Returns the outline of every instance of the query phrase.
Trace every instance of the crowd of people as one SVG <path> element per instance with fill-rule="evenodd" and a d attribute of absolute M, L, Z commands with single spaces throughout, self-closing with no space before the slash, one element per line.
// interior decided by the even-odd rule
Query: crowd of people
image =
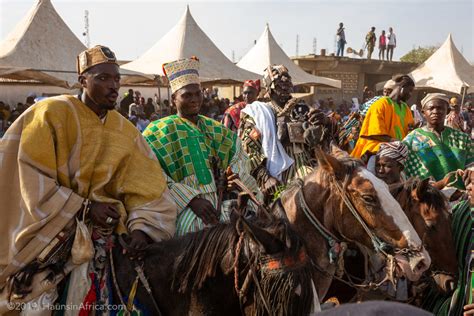
<path fill-rule="evenodd" d="M 383 60 L 392 61 L 393 56 L 393 52 L 397 45 L 397 39 L 392 27 L 389 27 L 387 34 L 385 30 L 382 30 L 380 35 L 378 37 L 378 46 L 379 52 L 378 56 L 379 60 Z M 376 46 L 377 40 L 377 36 L 375 33 L 376 28 L 372 26 L 365 38 L 363 51 L 367 48 L 367 59 L 372 59 L 372 54 Z M 347 43 L 346 39 L 345 32 L 344 24 L 341 22 L 336 32 L 336 36 L 337 48 L 336 56 L 344 57 L 344 48 Z"/>
<path fill-rule="evenodd" d="M 468 102 L 462 108 L 457 100 L 440 93 L 428 93 L 413 111 L 407 104 L 416 85 L 408 75 L 396 75 L 384 85 L 383 96 L 376 96 L 366 88 L 361 104 L 344 102 L 337 106 L 332 98 L 309 104 L 294 98 L 291 74 L 284 65 L 268 65 L 262 80 L 245 80 L 241 96 L 232 101 L 219 98 L 217 90 L 202 87 L 199 78 L 199 60 L 195 58 L 180 59 L 162 65 L 171 87 L 171 100 L 146 99 L 130 88 L 119 102 L 120 75 L 116 55 L 105 46 L 96 46 L 81 53 L 77 60 L 81 92 L 78 96 L 65 95 L 48 98 L 33 104 L 35 99 L 27 98 L 26 107 L 11 111 L 2 103 L 1 113 L 11 123 L 0 144 L 0 198 L 4 204 L 0 211 L 4 230 L 8 232 L 0 242 L 0 289 L 0 302 L 18 294 L 29 304 L 21 307 L 27 311 L 62 300 L 70 304 L 104 304 L 112 300 L 108 252 L 121 234 L 129 234 L 129 243 L 125 251 L 133 258 L 143 258 L 148 245 L 229 221 L 239 187 L 243 187 L 254 197 L 244 216 L 249 217 L 259 212 L 258 204 L 269 204 L 277 199 L 290 183 L 303 179 L 317 167 L 314 157 L 315 151 L 330 152 L 336 143 L 374 175 L 388 184 L 400 183 L 409 176 L 429 179 L 434 187 L 445 191 L 447 199 L 453 203 L 466 198 L 464 192 L 471 187 L 474 152 L 471 136 L 474 110 Z M 48 288 L 32 276 L 38 273 L 55 274 L 58 265 L 70 269 Z M 126 308 L 135 311 L 140 307 L 131 299 Z M 88 275 L 93 282 L 72 282 Z M 81 236 L 84 226 L 92 231 Z M 136 283 L 141 279 L 138 265 Z M 470 227 L 459 227 L 460 230 L 470 231 Z M 79 234 L 84 243 L 76 243 Z"/>

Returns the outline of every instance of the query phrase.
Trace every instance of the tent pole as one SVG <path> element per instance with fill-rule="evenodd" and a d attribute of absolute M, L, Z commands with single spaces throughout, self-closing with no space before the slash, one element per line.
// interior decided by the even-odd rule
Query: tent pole
<path fill-rule="evenodd" d="M 463 106 L 466 93 L 467 89 L 466 85 L 465 87 L 464 85 L 462 88 L 462 96 L 461 107 Z"/>
<path fill-rule="evenodd" d="M 160 81 L 158 76 L 156 82 L 157 82 L 158 96 L 158 103 L 160 114 L 160 118 L 162 118 L 163 114 L 162 103 L 161 98 L 161 94 Z"/>

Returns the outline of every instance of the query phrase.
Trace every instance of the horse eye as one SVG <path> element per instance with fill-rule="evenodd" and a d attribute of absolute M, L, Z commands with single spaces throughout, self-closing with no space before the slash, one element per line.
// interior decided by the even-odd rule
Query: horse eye
<path fill-rule="evenodd" d="M 436 226 L 434 222 L 429 220 L 430 221 L 425 221 L 426 227 L 427 225 L 428 230 L 435 232 L 436 230 Z"/>
<path fill-rule="evenodd" d="M 374 196 L 370 195 L 364 195 L 362 196 L 363 200 L 367 203 L 371 203 L 372 204 L 376 202 L 376 200 Z"/>

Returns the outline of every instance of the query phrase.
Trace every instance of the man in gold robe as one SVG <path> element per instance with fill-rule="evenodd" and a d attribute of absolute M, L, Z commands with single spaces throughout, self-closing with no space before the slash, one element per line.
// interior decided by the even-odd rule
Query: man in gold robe
<path fill-rule="evenodd" d="M 18 289 L 26 286 L 25 282 L 16 282 L 27 273 L 36 274 L 34 270 L 49 272 L 49 263 L 64 261 L 63 274 L 74 274 L 81 266 L 86 276 L 94 275 L 100 281 L 107 277 L 103 266 L 98 267 L 94 257 L 80 265 L 71 262 L 71 246 L 66 246 L 76 232 L 76 220 L 83 221 L 91 230 L 96 257 L 114 235 L 125 233 L 130 235 L 130 245 L 133 249 L 140 250 L 149 243 L 170 238 L 175 233 L 176 207 L 169 194 L 163 172 L 153 153 L 137 129 L 114 109 L 120 86 L 120 72 L 114 53 L 106 47 L 97 46 L 83 52 L 78 56 L 77 65 L 82 92 L 79 96 L 65 95 L 46 99 L 34 105 L 22 114 L 9 129 L 0 142 L 0 198 L 2 205 L 0 209 L 0 229 L 2 236 L 0 243 L 0 313 L 19 305 L 7 305 L 9 300 L 17 299 L 24 302 L 37 300 L 35 315 L 48 315 L 52 312 L 46 308 L 41 309 L 41 304 L 53 304 L 58 296 L 56 285 L 62 277 L 45 284 L 44 279 L 33 278 L 32 284 L 20 293 Z M 82 303 L 92 288 L 80 287 L 75 282 L 69 282 L 68 303 Z M 104 288 L 94 289 L 102 295 Z M 26 306 L 22 314 L 29 314 Z M 54 254 L 52 249 L 63 249 Z M 63 259 L 57 253 L 64 253 Z M 98 301 L 107 298 L 97 297 Z"/>

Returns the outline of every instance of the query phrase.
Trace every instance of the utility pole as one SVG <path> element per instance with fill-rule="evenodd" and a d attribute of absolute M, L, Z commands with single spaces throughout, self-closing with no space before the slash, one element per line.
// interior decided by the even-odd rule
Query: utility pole
<path fill-rule="evenodd" d="M 315 36 L 313 39 L 313 54 L 316 55 L 317 53 L 317 40 Z"/>
<path fill-rule="evenodd" d="M 299 36 L 297 33 L 296 38 L 296 56 L 299 56 Z"/>
<path fill-rule="evenodd" d="M 232 50 L 232 61 L 234 64 L 235 60 L 235 52 L 236 51 Z"/>
<path fill-rule="evenodd" d="M 84 43 L 87 48 L 89 48 L 90 44 L 89 27 L 89 11 L 87 10 L 85 10 L 84 15 L 84 30 L 83 35 L 84 39 Z"/>

